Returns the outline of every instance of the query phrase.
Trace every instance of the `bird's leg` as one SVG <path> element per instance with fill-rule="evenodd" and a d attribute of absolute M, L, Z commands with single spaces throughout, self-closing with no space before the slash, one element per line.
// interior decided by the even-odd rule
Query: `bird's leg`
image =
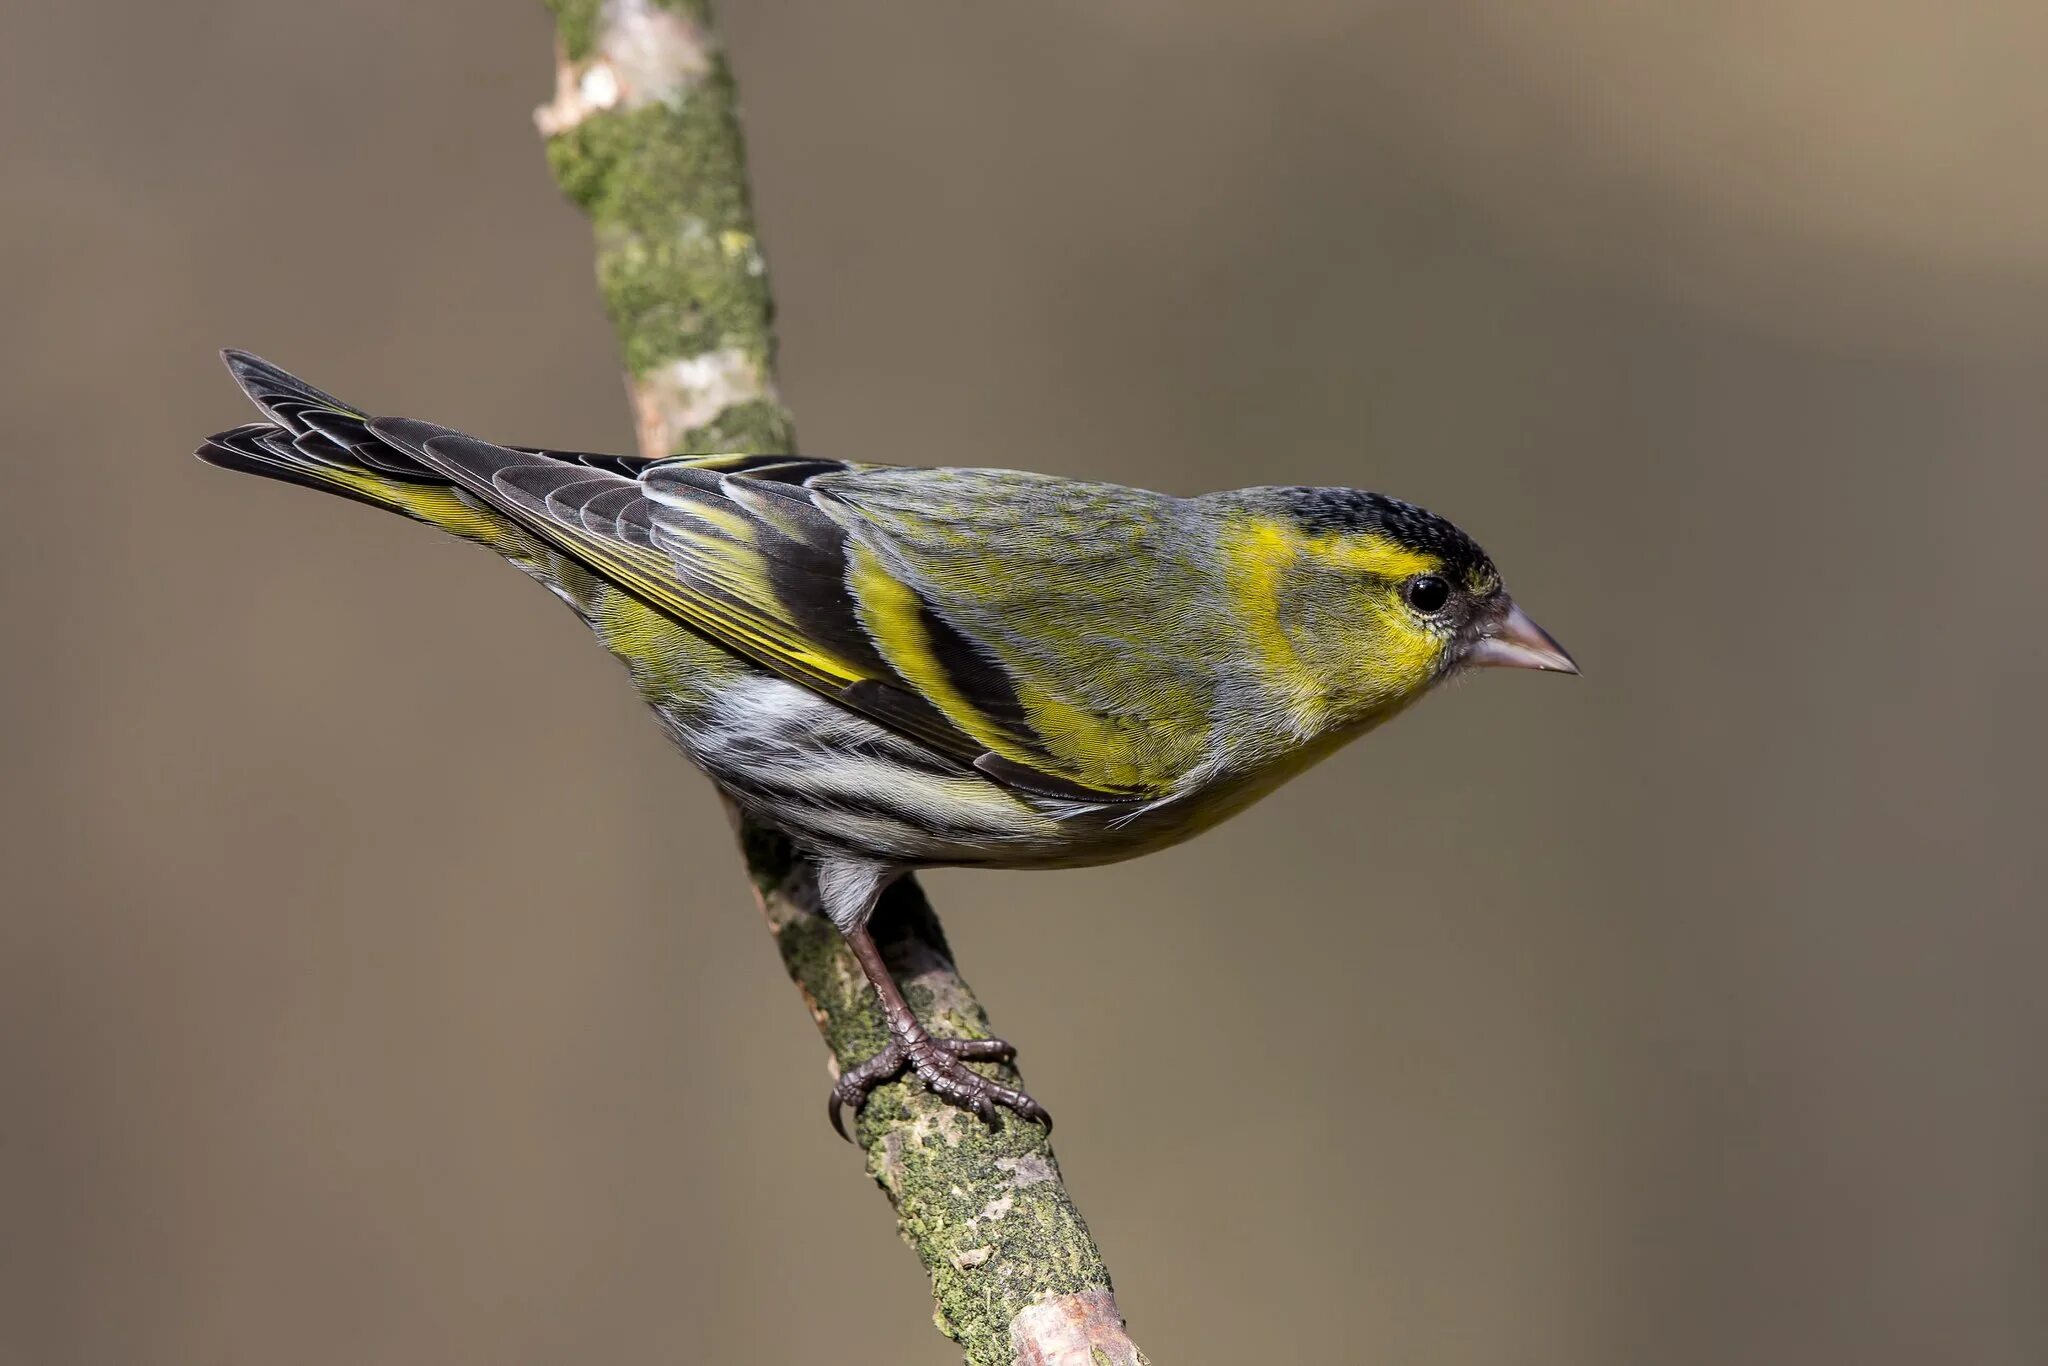
<path fill-rule="evenodd" d="M 1028 1094 L 985 1078 L 964 1065 L 969 1061 L 1010 1061 L 1016 1049 L 1001 1039 L 934 1038 L 917 1019 L 864 924 L 842 933 L 876 992 L 893 1040 L 882 1052 L 841 1074 L 828 1101 L 833 1128 L 847 1138 L 841 1116 L 842 1106 L 851 1106 L 856 1115 L 871 1090 L 910 1069 L 936 1094 L 994 1124 L 998 1105 L 1011 1109 L 1025 1119 L 1038 1120 L 1051 1127 L 1050 1114 Z"/>

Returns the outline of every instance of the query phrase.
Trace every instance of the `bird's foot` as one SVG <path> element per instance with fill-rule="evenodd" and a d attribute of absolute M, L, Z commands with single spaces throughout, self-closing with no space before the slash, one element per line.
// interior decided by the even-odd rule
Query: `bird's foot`
<path fill-rule="evenodd" d="M 841 1074 L 832 1091 L 827 1108 L 834 1130 L 851 1141 L 842 1121 L 842 1107 L 850 1106 L 856 1117 L 870 1092 L 910 1068 L 935 1095 L 973 1112 L 992 1126 L 997 1122 L 997 1106 L 1009 1108 L 1025 1119 L 1043 1122 L 1049 1133 L 1052 1119 L 1046 1109 L 1023 1091 L 989 1080 L 965 1066 L 968 1061 L 1008 1062 L 1016 1056 L 1014 1047 L 1001 1039 L 922 1038 L 908 1043 L 894 1039 L 883 1051 Z"/>

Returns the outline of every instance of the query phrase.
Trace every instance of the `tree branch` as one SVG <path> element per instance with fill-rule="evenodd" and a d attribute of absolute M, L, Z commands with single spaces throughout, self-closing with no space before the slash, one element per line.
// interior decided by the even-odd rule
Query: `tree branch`
<path fill-rule="evenodd" d="M 774 387 L 773 305 L 749 203 L 734 84 L 717 42 L 707 0 L 549 0 L 558 28 L 556 95 L 535 114 L 557 182 L 594 222 L 599 286 L 620 339 L 642 452 L 793 451 L 794 426 Z M 962 1347 L 969 1366 L 1136 1366 L 1146 1360 L 1124 1332 L 1106 1267 L 1068 1193 L 1042 1128 L 1005 1113 L 994 1130 L 911 1083 L 878 1088 L 863 1109 L 856 1132 L 871 1174 L 895 1206 L 900 1230 L 931 1275 L 938 1326 Z M 862 974 L 836 931 L 821 915 L 810 871 L 779 833 L 741 821 L 740 843 L 768 926 L 840 1069 L 879 1051 L 889 1037 Z M 988 1037 L 987 1017 L 954 965 L 936 917 L 915 881 L 905 878 L 888 892 L 872 926 L 875 936 L 919 1016 L 937 1033 Z"/>

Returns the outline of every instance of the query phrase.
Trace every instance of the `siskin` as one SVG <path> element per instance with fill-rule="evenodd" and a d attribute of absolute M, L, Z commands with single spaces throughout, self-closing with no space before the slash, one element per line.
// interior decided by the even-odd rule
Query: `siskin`
<path fill-rule="evenodd" d="M 503 447 L 420 421 L 369 417 L 251 355 L 225 352 L 230 371 L 268 419 L 215 434 L 196 452 L 205 462 L 340 494 L 421 520 L 495 550 L 568 603 L 620 660 L 683 750 L 747 816 L 783 831 L 815 863 L 823 904 L 876 990 L 894 1042 L 834 1085 L 831 1118 L 907 1067 L 937 1094 L 993 1120 L 996 1105 L 1050 1123 L 1037 1101 L 964 1065 L 1013 1055 L 1003 1041 L 933 1038 L 914 1016 L 865 926 L 882 890 L 909 870 L 930 866 L 1061 867 L 1118 861 L 1178 842 L 1224 819 L 1465 668 L 1500 666 L 1577 673 L 1571 657 L 1512 602 L 1487 554 L 1452 523 L 1395 498 L 1344 488 L 1259 487 L 1188 498 L 1015 471 L 868 465 L 797 456 L 724 455 L 654 459 Z"/>

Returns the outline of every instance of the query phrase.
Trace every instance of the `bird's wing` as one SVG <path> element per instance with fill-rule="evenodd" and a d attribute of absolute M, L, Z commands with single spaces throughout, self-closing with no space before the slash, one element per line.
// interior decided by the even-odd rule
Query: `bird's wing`
<path fill-rule="evenodd" d="M 683 457 L 609 468 L 491 444 L 425 423 L 379 418 L 370 429 L 638 597 L 769 670 L 802 684 L 1018 791 L 1065 801 L 1095 803 L 1150 800 L 1163 791 L 1127 762 L 1116 768 L 1089 762 L 1085 749 L 1055 749 L 1028 725 L 1029 712 L 1006 685 L 1000 657 L 954 629 L 944 611 L 888 566 L 892 560 L 920 560 L 915 549 L 883 549 L 898 539 L 883 522 L 860 529 L 859 482 L 885 468 L 790 456 Z"/>
<path fill-rule="evenodd" d="M 1083 786 L 1156 798 L 1170 795 L 1211 758 L 1218 676 L 1235 649 L 1213 595 L 1213 577 L 1190 503 L 1157 493 L 1012 471 L 872 467 L 819 475 L 810 482 L 816 502 L 848 533 L 853 582 L 871 632 L 898 667 L 990 747 L 979 766 L 1001 777 L 1013 763 L 1054 773 Z"/>

